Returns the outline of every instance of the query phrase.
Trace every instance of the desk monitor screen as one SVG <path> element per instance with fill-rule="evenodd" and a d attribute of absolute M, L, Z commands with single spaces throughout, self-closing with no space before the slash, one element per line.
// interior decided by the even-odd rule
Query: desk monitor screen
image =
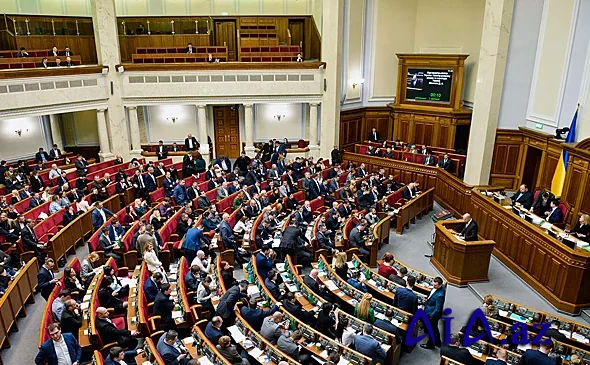
<path fill-rule="evenodd" d="M 516 215 L 520 215 L 520 210 L 514 206 L 512 206 L 512 209 L 513 213 L 518 214 Z"/>
<path fill-rule="evenodd" d="M 547 230 L 547 233 L 552 237 L 556 239 L 557 239 L 557 234 L 556 232 L 551 230 Z"/>
<path fill-rule="evenodd" d="M 408 68 L 406 88 L 406 100 L 411 101 L 437 103 L 446 104 L 450 103 L 452 83 L 453 74 L 453 70 L 447 69 L 434 69 Z"/>
<path fill-rule="evenodd" d="M 499 196 L 495 195 L 494 194 L 493 198 L 496 203 L 501 204 L 501 200 Z"/>
<path fill-rule="evenodd" d="M 526 216 L 525 214 L 525 220 L 530 223 L 533 223 L 533 219 L 532 216 L 531 216 L 527 214 Z"/>
<path fill-rule="evenodd" d="M 576 242 L 566 237 L 564 237 L 562 241 L 562 243 L 572 249 L 575 249 L 576 247 Z"/>

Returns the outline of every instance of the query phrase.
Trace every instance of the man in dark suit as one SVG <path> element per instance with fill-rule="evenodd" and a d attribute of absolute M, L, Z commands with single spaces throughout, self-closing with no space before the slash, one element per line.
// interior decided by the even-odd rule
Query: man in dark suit
<path fill-rule="evenodd" d="M 363 255 L 363 260 L 369 260 L 370 253 L 365 247 L 365 240 L 363 236 L 363 232 L 367 227 L 368 223 L 363 219 L 359 224 L 351 230 L 349 238 L 349 246 L 352 248 L 358 248 L 359 253 Z"/>
<path fill-rule="evenodd" d="M 312 269 L 310 273 L 304 277 L 304 282 L 312 291 L 326 300 L 333 303 L 337 302 L 337 298 L 323 285 L 318 282 L 318 278 L 319 272 L 317 269 Z"/>
<path fill-rule="evenodd" d="M 165 330 L 176 329 L 176 325 L 174 320 L 172 317 L 172 311 L 174 307 L 174 302 L 170 300 L 170 295 L 172 291 L 169 283 L 165 283 L 161 285 L 160 291 L 157 295 L 154 301 L 154 308 L 153 306 L 154 315 L 158 315 L 161 317 L 160 324 L 161 329 Z"/>
<path fill-rule="evenodd" d="M 441 347 L 441 340 L 438 326 L 438 322 L 442 317 L 445 298 L 445 289 L 443 286 L 443 281 L 441 277 L 436 277 L 433 282 L 433 287 L 424 305 L 424 313 L 428 316 L 433 332 L 433 338 L 428 337 L 428 343 L 419 345 L 423 348 L 428 349 L 432 349 L 435 347 Z"/>
<path fill-rule="evenodd" d="M 229 173 L 231 172 L 231 164 L 230 160 L 226 156 L 220 155 L 213 163 L 213 165 L 217 165 L 221 167 L 224 172 Z"/>
<path fill-rule="evenodd" d="M 171 177 L 171 175 L 169 171 L 167 171 L 163 180 L 163 185 L 166 197 L 172 197 L 174 194 L 174 189 L 176 185 L 176 183 Z"/>
<path fill-rule="evenodd" d="M 424 158 L 424 164 L 430 166 L 435 166 L 436 164 L 435 159 L 430 152 L 431 151 L 427 151 L 426 154 L 426 156 Z"/>
<path fill-rule="evenodd" d="M 514 205 L 521 206 L 528 210 L 532 207 L 533 201 L 533 195 L 529 190 L 526 184 L 522 184 L 520 187 L 518 192 L 513 195 L 512 200 L 512 204 Z"/>
<path fill-rule="evenodd" d="M 267 277 L 264 281 L 264 283 L 270 293 L 275 300 L 282 300 L 283 298 L 283 294 L 279 288 L 279 287 L 277 283 L 278 274 L 276 270 L 272 269 L 267 273 Z M 260 327 L 262 324 L 262 319 L 265 317 L 261 318 L 260 319 Z"/>
<path fill-rule="evenodd" d="M 298 263 L 303 264 L 311 263 L 311 254 L 305 249 L 309 244 L 309 240 L 305 236 L 304 232 L 298 227 L 293 224 L 284 229 L 281 239 L 279 249 L 283 258 L 288 254 L 289 256 L 297 258 Z"/>
<path fill-rule="evenodd" d="M 319 248 L 322 249 L 326 249 L 330 254 L 334 254 L 335 249 L 336 250 L 334 241 L 328 232 L 327 227 L 326 225 L 322 224 L 320 224 L 319 229 L 316 235 L 316 239 L 318 243 Z"/>
<path fill-rule="evenodd" d="M 457 361 L 465 365 L 477 364 L 474 358 L 471 354 L 468 349 L 460 347 L 460 338 L 458 334 L 451 334 L 451 340 L 452 344 L 446 345 L 441 346 L 441 355 L 453 360 Z"/>
<path fill-rule="evenodd" d="M 62 346 L 66 346 L 69 359 L 64 359 L 74 365 L 79 365 L 82 357 L 82 349 L 75 337 L 69 333 L 62 333 L 59 323 L 52 323 L 46 328 L 51 338 L 43 343 L 40 348 L 35 360 L 35 365 L 42 365 L 46 364 L 51 365 L 58 365 L 66 362 L 60 362 L 60 356 L 63 358 L 66 352 Z M 55 344 L 60 345 L 59 356 L 56 351 Z"/>
<path fill-rule="evenodd" d="M 71 50 L 69 46 L 66 46 L 63 52 L 61 52 L 61 55 L 66 57 L 70 57 L 74 55 L 74 54 Z"/>
<path fill-rule="evenodd" d="M 559 332 L 559 330 L 560 322 L 555 319 L 551 321 L 550 328 L 545 332 L 545 336 L 557 341 L 562 342 L 566 342 L 567 338 L 563 333 Z"/>
<path fill-rule="evenodd" d="M 185 139 L 185 150 L 188 151 L 193 151 L 198 149 L 199 148 L 199 144 L 196 138 L 192 136 L 193 135 L 189 133 Z"/>
<path fill-rule="evenodd" d="M 406 287 L 401 287 L 396 289 L 393 304 L 394 307 L 401 309 L 412 314 L 416 312 L 418 308 L 418 299 L 416 295 L 413 291 L 413 288 L 415 284 L 415 277 L 409 275 L 406 281 Z"/>
<path fill-rule="evenodd" d="M 352 209 L 349 201 L 344 201 L 340 206 L 338 209 L 338 212 L 341 218 L 342 217 L 344 219 L 348 218 L 350 215 L 352 211 Z"/>
<path fill-rule="evenodd" d="M 52 291 L 56 285 L 62 286 L 60 281 L 54 277 L 52 270 L 55 264 L 53 259 L 47 257 L 45 261 L 37 275 L 38 282 L 37 286 L 37 290 L 41 292 L 42 297 L 47 301 Z"/>
<path fill-rule="evenodd" d="M 196 53 L 196 51 L 193 47 L 192 43 L 189 42 L 186 49 L 186 53 L 193 54 L 191 53 Z"/>
<path fill-rule="evenodd" d="M 394 313 L 392 309 L 388 308 L 384 314 L 387 319 L 381 319 L 379 318 L 374 321 L 374 326 L 379 328 L 391 334 L 395 335 L 396 341 L 399 345 L 402 341 L 400 335 L 399 330 L 392 322 L 394 317 Z"/>
<path fill-rule="evenodd" d="M 82 319 L 80 311 L 80 307 L 74 299 L 68 299 L 65 303 L 60 322 L 62 329 L 62 333 L 71 333 L 77 340 L 78 336 L 79 329 L 82 325 Z"/>
<path fill-rule="evenodd" d="M 443 159 L 440 160 L 437 166 L 447 171 L 449 171 L 451 167 L 451 161 L 448 155 L 449 154 L 445 154 L 443 158 Z"/>
<path fill-rule="evenodd" d="M 415 183 L 411 182 L 410 184 L 409 182 L 403 190 L 402 192 L 404 200 L 410 200 L 416 197 L 417 191 L 415 185 Z"/>
<path fill-rule="evenodd" d="M 116 342 L 120 347 L 133 349 L 138 346 L 138 339 L 132 338 L 140 334 L 136 331 L 129 331 L 125 329 L 118 329 L 112 322 L 109 317 L 109 313 L 107 309 L 103 307 L 98 307 L 96 310 L 96 329 L 103 343 L 109 343 Z"/>
<path fill-rule="evenodd" d="M 56 160 L 60 158 L 62 154 L 57 145 L 58 144 L 53 144 L 53 148 L 50 150 L 49 155 L 51 159 Z"/>
<path fill-rule="evenodd" d="M 386 352 L 381 346 L 379 342 L 371 336 L 373 329 L 373 325 L 367 324 L 363 327 L 363 331 L 362 335 L 355 335 L 353 338 L 353 345 L 355 350 L 360 353 L 370 358 L 373 364 L 379 363 L 383 365 L 387 356 Z"/>
<path fill-rule="evenodd" d="M 129 360 L 134 359 L 137 355 L 142 353 L 143 349 L 130 350 L 124 351 L 120 346 L 113 346 L 109 351 L 109 355 L 105 359 L 104 365 L 121 365 L 131 363 L 131 361 L 124 363 L 125 359 Z"/>
<path fill-rule="evenodd" d="M 242 316 L 255 331 L 260 332 L 264 318 L 270 316 L 279 310 L 279 307 L 283 304 L 279 303 L 272 306 L 270 309 L 264 310 L 258 306 L 258 302 L 255 298 L 251 298 L 248 303 L 248 305 L 244 305 L 240 310 Z M 273 272 L 276 276 L 276 273 L 273 269 Z M 274 298 L 278 300 L 278 297 Z"/>
<path fill-rule="evenodd" d="M 162 139 L 161 141 L 160 139 L 159 144 L 156 149 L 156 152 L 158 160 L 162 160 L 167 158 L 168 154 L 168 148 L 165 146 L 164 145 Z"/>
<path fill-rule="evenodd" d="M 47 152 L 45 152 L 43 148 L 39 148 L 39 150 L 35 155 L 35 159 L 36 163 L 42 162 L 43 164 L 51 160 L 53 160 L 52 159 Z"/>
<path fill-rule="evenodd" d="M 107 215 L 110 216 L 114 216 L 114 213 L 107 209 L 103 206 L 102 202 L 99 201 L 95 203 L 95 208 L 92 212 L 91 216 L 92 222 L 93 225 L 95 230 L 99 229 L 107 220 Z"/>
<path fill-rule="evenodd" d="M 165 364 L 170 365 L 186 365 L 189 360 L 187 357 L 188 353 L 182 344 L 178 339 L 178 333 L 172 329 L 161 335 L 161 336 L 157 343 L 156 349 L 164 361 Z"/>
<path fill-rule="evenodd" d="M 226 326 L 230 326 L 234 324 L 235 315 L 234 308 L 238 301 L 239 301 L 243 298 L 247 297 L 247 289 L 249 284 L 247 280 L 242 280 L 239 284 L 233 287 L 229 288 L 226 292 L 220 299 L 219 304 L 216 309 L 216 315 L 220 316 L 223 320 Z"/>
<path fill-rule="evenodd" d="M 562 222 L 563 218 L 563 214 L 559 208 L 559 201 L 554 199 L 550 204 L 550 208 L 551 208 L 549 211 L 545 212 L 546 217 L 547 215 L 546 221 L 550 223 L 558 223 Z"/>
<path fill-rule="evenodd" d="M 547 344 L 543 344 L 548 338 L 542 338 L 540 347 L 536 350 L 530 349 L 525 351 L 525 353 L 521 355 L 521 357 L 519 365 L 553 365 L 556 363 L 548 355 L 554 347 L 553 341 L 549 340 Z"/>
<path fill-rule="evenodd" d="M 367 139 L 371 142 L 379 142 L 380 138 L 380 137 L 379 133 L 375 127 L 373 127 L 370 134 L 369 135 Z"/>
<path fill-rule="evenodd" d="M 541 217 L 545 216 L 545 212 L 548 212 L 551 208 L 550 204 L 553 199 L 554 201 L 554 196 L 552 193 L 545 191 L 541 191 L 537 197 L 532 207 L 533 213 Z"/>
<path fill-rule="evenodd" d="M 155 272 L 152 276 L 145 281 L 143 288 L 146 295 L 146 299 L 148 303 L 153 303 L 156 297 L 159 292 L 159 286 L 163 279 L 163 275 L 159 272 Z"/>
<path fill-rule="evenodd" d="M 484 365 L 507 365 L 507 353 L 505 349 L 501 348 L 496 351 L 496 359 L 488 357 Z"/>
<path fill-rule="evenodd" d="M 153 167 L 149 167 L 147 172 L 144 176 L 145 186 L 146 184 L 146 189 L 148 193 L 155 191 L 157 188 L 157 183 L 156 178 L 154 175 L 154 169 Z"/>
<path fill-rule="evenodd" d="M 27 219 L 26 223 L 26 227 L 21 231 L 21 239 L 24 251 L 33 251 L 35 256 L 40 261 L 45 255 L 39 250 L 44 247 L 38 240 L 34 231 L 34 227 L 36 223 L 34 219 Z"/>
<path fill-rule="evenodd" d="M 477 224 L 471 217 L 469 213 L 465 213 L 463 216 L 463 220 L 465 223 L 465 225 L 459 235 L 461 237 L 466 241 L 476 241 L 479 239 L 478 236 L 478 228 Z"/>
<path fill-rule="evenodd" d="M 85 176 L 86 177 L 88 164 L 85 158 L 80 155 L 78 155 L 75 164 L 76 172 L 78 177 Z"/>
<path fill-rule="evenodd" d="M 49 57 L 57 57 L 59 56 L 59 52 L 57 47 L 55 46 L 51 48 L 53 49 L 49 51 L 48 54 Z"/>
<path fill-rule="evenodd" d="M 362 162 L 360 166 L 357 170 L 357 177 L 360 178 L 361 178 L 365 177 L 367 173 L 365 169 L 365 164 L 363 163 Z"/>

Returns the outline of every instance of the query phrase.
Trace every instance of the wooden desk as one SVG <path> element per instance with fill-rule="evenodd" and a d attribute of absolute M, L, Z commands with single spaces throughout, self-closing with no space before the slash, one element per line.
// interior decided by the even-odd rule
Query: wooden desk
<path fill-rule="evenodd" d="M 490 258 L 495 242 L 490 240 L 484 241 L 472 241 L 468 242 L 456 237 L 449 229 L 456 230 L 465 223 L 460 220 L 448 220 L 446 221 L 438 221 L 435 226 L 436 232 L 436 239 L 434 247 L 434 253 L 431 258 L 431 262 L 451 284 L 463 286 L 470 282 L 483 281 L 487 281 Z"/>
<path fill-rule="evenodd" d="M 404 227 L 409 229 L 410 223 L 416 223 L 416 218 L 420 219 L 430 211 L 433 209 L 434 195 L 434 188 L 431 188 L 423 192 L 422 192 L 416 197 L 408 201 L 401 207 L 400 207 L 396 216 L 396 233 L 402 235 Z"/>
<path fill-rule="evenodd" d="M 92 301 L 93 303 L 94 296 L 98 294 L 98 283 L 102 278 L 104 274 L 101 269 L 101 273 L 95 275 L 88 288 L 87 293 L 85 299 L 82 304 L 89 306 L 85 309 L 82 309 L 82 325 L 79 329 L 78 341 L 83 350 L 90 348 L 92 345 L 90 338 L 90 333 L 89 328 L 91 321 L 93 324 L 94 320 L 90 318 L 93 316 L 91 309 L 93 306 Z"/>
<path fill-rule="evenodd" d="M 128 298 L 127 317 L 127 329 L 130 331 L 135 331 L 142 332 L 139 326 L 138 309 L 138 303 L 139 299 L 137 295 L 138 293 L 138 289 L 139 283 L 134 287 L 130 287 L 129 292 Z M 132 275 L 131 279 L 137 282 L 141 271 L 141 265 L 136 266 Z"/>
<path fill-rule="evenodd" d="M 590 306 L 590 292 L 586 285 L 590 280 L 590 252 L 579 248 L 571 249 L 558 240 L 548 235 L 545 230 L 523 219 L 494 201 L 492 197 L 484 195 L 479 189 L 474 188 L 471 195 L 472 217 L 478 224 L 480 236 L 485 239 L 493 240 L 497 243 L 493 251 L 494 255 L 554 306 L 559 310 L 569 313 L 578 313 L 580 309 Z"/>

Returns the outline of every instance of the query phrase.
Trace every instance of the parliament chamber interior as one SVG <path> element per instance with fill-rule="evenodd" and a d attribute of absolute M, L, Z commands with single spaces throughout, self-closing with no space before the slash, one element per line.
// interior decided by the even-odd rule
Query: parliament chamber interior
<path fill-rule="evenodd" d="M 0 6 L 0 266 L 0 364 L 97 365 L 431 365 L 501 365 L 590 364 L 590 111 L 590 0 L 3 0 Z"/>

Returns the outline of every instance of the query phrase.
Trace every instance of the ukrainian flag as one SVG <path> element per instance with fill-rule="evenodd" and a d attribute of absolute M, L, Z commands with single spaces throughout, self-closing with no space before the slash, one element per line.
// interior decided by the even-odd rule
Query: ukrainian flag
<path fill-rule="evenodd" d="M 551 192 L 556 196 L 560 196 L 562 192 L 564 183 L 565 181 L 567 166 L 569 155 L 568 151 L 564 148 L 562 152 L 552 180 L 551 188 Z M 570 143 L 574 142 L 575 138 L 575 134 L 576 122 L 578 114 L 578 107 L 573 117 L 567 137 L 564 143 Z"/>

